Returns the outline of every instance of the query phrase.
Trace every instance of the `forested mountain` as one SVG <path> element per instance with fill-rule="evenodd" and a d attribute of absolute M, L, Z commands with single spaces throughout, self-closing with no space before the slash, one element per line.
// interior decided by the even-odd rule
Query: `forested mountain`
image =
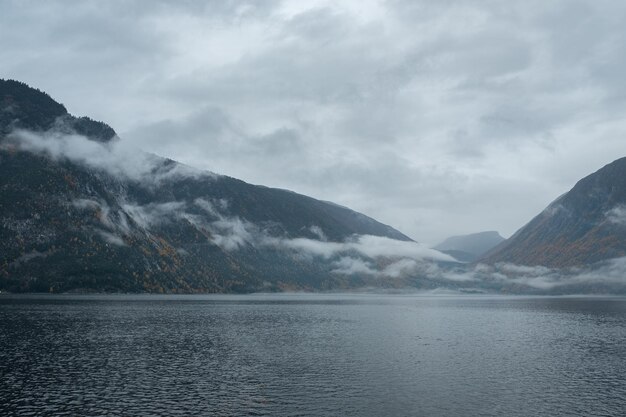
<path fill-rule="evenodd" d="M 481 260 L 488 263 L 507 262 L 523 265 L 539 265 L 551 267 L 571 267 L 589 265 L 597 262 L 626 256 L 626 158 L 620 158 L 581 180 L 568 192 L 557 199 L 509 239 L 497 246 Z"/>
<path fill-rule="evenodd" d="M 1 80 L 0 90 L 0 290 L 19 291 L 84 291 L 219 292 L 297 289 L 332 289 L 368 285 L 402 256 L 446 259 L 445 255 L 419 246 L 397 230 L 347 208 L 284 190 L 252 185 L 236 179 L 190 168 L 171 160 L 140 152 L 133 153 L 118 149 L 122 141 L 108 125 L 86 118 L 76 118 L 46 94 L 17 81 Z"/>

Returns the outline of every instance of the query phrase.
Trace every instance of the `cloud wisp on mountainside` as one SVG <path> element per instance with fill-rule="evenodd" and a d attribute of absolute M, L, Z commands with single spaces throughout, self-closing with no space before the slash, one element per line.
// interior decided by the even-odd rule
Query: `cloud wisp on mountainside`
<path fill-rule="evenodd" d="M 215 174 L 191 168 L 179 163 L 164 164 L 165 159 L 138 149 L 127 142 L 117 139 L 104 143 L 96 142 L 78 134 L 69 134 L 56 130 L 49 130 L 45 132 L 37 132 L 21 129 L 17 129 L 7 135 L 7 140 L 1 145 L 5 147 L 13 145 L 20 150 L 43 154 L 55 159 L 64 159 L 96 169 L 104 171 L 113 176 L 119 176 L 146 184 L 153 184 L 158 185 L 161 181 L 174 177 L 204 177 L 208 179 Z"/>
<path fill-rule="evenodd" d="M 487 290 L 505 291 L 514 293 L 518 292 L 545 293 L 586 293 L 590 292 L 611 293 L 623 293 L 626 289 L 626 257 L 620 257 L 590 265 L 578 267 L 558 268 L 549 268 L 542 266 L 528 266 L 502 262 L 491 265 L 481 263 L 464 267 L 457 267 L 450 269 L 432 268 L 429 275 L 434 279 L 448 280 L 468 283 L 467 288 L 481 288 Z"/>
<path fill-rule="evenodd" d="M 355 235 L 342 242 L 335 242 L 306 238 L 290 238 L 273 236 L 262 227 L 239 217 L 225 214 L 229 203 L 223 200 L 213 202 L 202 199 L 196 199 L 191 203 L 176 201 L 141 206 L 127 202 L 122 203 L 120 210 L 114 211 L 105 202 L 92 200 L 80 199 L 71 203 L 75 206 L 84 209 L 97 211 L 99 220 L 108 233 L 119 233 L 119 241 L 123 241 L 123 236 L 132 233 L 131 222 L 148 233 L 153 226 L 160 225 L 175 220 L 183 220 L 206 233 L 209 241 L 227 251 L 235 251 L 247 246 L 260 248 L 267 247 L 290 251 L 305 257 L 319 257 L 328 260 L 339 255 L 352 253 L 368 259 L 385 258 L 398 258 L 412 262 L 425 261 L 433 261 L 456 262 L 452 257 L 413 241 L 401 241 L 379 236 L 363 235 Z M 370 269 L 341 268 L 349 261 L 364 262 L 345 256 L 338 263 L 337 273 L 347 273 L 362 272 L 386 276 L 400 276 L 398 269 L 402 264 L 387 266 L 383 272 Z M 188 209 L 192 206 L 201 208 L 205 213 L 199 215 L 196 209 L 192 214 Z"/>

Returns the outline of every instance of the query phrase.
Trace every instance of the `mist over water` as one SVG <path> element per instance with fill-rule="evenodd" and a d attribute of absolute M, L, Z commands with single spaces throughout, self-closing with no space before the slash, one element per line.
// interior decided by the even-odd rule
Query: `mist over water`
<path fill-rule="evenodd" d="M 148 415 L 344 415 L 533 416 L 556 415 L 620 415 L 626 407 L 626 298 L 591 298 L 370 295 L 304 295 L 283 294 L 235 296 L 0 296 L 0 415 L 52 414 L 97 415 L 103 414 Z"/>

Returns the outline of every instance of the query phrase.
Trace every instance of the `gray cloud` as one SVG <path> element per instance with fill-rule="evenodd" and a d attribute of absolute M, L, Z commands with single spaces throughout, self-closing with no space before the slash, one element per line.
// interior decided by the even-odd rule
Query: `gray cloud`
<path fill-rule="evenodd" d="M 209 179 L 216 175 L 207 171 L 202 171 L 180 164 L 163 164 L 164 160 L 152 154 L 144 152 L 125 142 L 116 140 L 106 143 L 91 141 L 80 135 L 74 134 L 67 134 L 52 130 L 45 132 L 35 132 L 24 130 L 16 130 L 7 135 L 7 140 L 0 146 L 7 147 L 16 146 L 19 150 L 48 155 L 54 159 L 67 159 L 95 169 L 102 170 L 114 176 L 121 176 L 150 185 L 155 185 L 166 179 L 176 177 L 205 177 Z"/>
<path fill-rule="evenodd" d="M 123 239 L 121 237 L 109 232 L 102 230 L 100 230 L 96 229 L 96 233 L 100 235 L 105 241 L 105 242 L 118 246 L 126 246 L 126 244 Z"/>
<path fill-rule="evenodd" d="M 626 226 L 626 206 L 622 205 L 618 205 L 610 210 L 606 213 L 606 220 L 609 222 L 617 225 Z"/>
<path fill-rule="evenodd" d="M 343 242 L 332 242 L 303 238 L 288 239 L 266 236 L 262 238 L 261 244 L 277 247 L 302 253 L 325 258 L 330 258 L 342 253 L 355 253 L 370 259 L 383 258 L 440 261 L 456 261 L 452 257 L 432 249 L 422 244 L 414 242 L 401 241 L 383 237 L 367 235 L 356 235 Z"/>
<path fill-rule="evenodd" d="M 449 235 L 496 229 L 509 235 L 582 177 L 626 152 L 625 91 L 622 76 L 626 69 L 625 5 L 607 0 L 504 3 L 499 1 L 313 1 L 304 3 L 275 1 L 147 2 L 74 2 L 52 1 L 41 4 L 0 0 L 0 76 L 20 79 L 49 92 L 74 112 L 106 121 L 116 128 L 125 143 L 202 168 L 266 185 L 287 188 L 354 208 L 394 226 L 418 240 L 433 243 Z"/>

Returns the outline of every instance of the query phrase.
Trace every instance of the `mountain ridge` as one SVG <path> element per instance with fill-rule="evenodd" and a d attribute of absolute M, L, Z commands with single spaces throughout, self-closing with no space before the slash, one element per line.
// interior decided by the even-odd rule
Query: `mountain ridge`
<path fill-rule="evenodd" d="M 496 231 L 486 231 L 475 233 L 448 237 L 442 242 L 432 248 L 447 253 L 461 261 L 466 262 L 470 262 L 476 260 L 503 241 L 506 240 Z"/>

